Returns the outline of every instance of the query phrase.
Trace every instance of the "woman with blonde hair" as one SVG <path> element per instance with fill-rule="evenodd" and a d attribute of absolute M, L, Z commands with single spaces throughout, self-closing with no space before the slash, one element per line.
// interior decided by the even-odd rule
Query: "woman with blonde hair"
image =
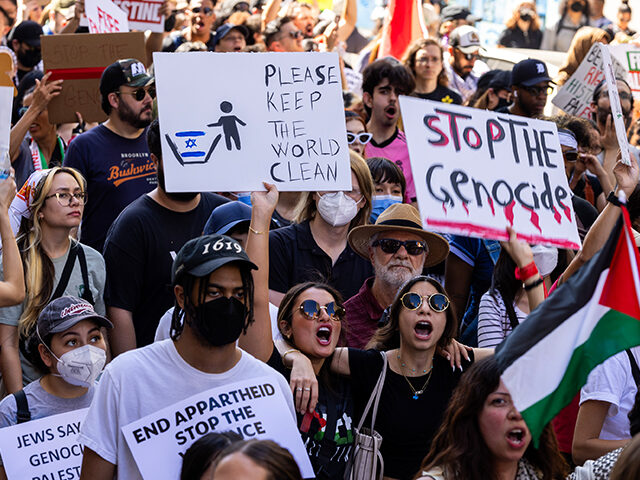
<path fill-rule="evenodd" d="M 574 36 L 569 49 L 567 58 L 559 71 L 559 75 L 555 81 L 558 87 L 562 86 L 571 76 L 577 69 L 580 64 L 586 56 L 589 50 L 594 43 L 601 42 L 608 45 L 610 39 L 608 33 L 602 29 L 585 26 L 579 29 Z"/>
<path fill-rule="evenodd" d="M 27 210 L 22 219 L 17 238 L 24 270 L 24 278 L 27 294 L 23 304 L 0 309 L 0 321 L 5 338 L 0 354 L 0 369 L 5 389 L 10 393 L 18 391 L 25 385 L 40 378 L 27 358 L 24 340 L 33 333 L 39 313 L 54 299 L 68 294 L 84 299 L 93 305 L 100 316 L 105 314 L 103 295 L 106 272 L 104 261 L 100 253 L 87 246 L 83 246 L 71 237 L 72 231 L 80 226 L 86 200 L 86 181 L 76 169 L 63 167 L 33 172 L 21 192 L 27 203 Z"/>
<path fill-rule="evenodd" d="M 506 28 L 501 34 L 498 41 L 498 45 L 502 47 L 515 48 L 539 49 L 541 44 L 543 35 L 540 29 L 540 21 L 537 14 L 535 2 L 525 1 L 519 4 L 513 11 L 511 18 L 506 23 Z"/>

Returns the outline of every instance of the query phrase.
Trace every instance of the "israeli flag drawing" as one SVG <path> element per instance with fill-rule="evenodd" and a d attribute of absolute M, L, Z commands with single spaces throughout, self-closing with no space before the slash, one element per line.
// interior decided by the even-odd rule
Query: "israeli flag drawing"
<path fill-rule="evenodd" d="M 182 166 L 190 164 L 202 164 L 207 163 L 216 145 L 210 145 L 207 151 L 207 141 L 205 132 L 196 130 L 177 131 L 173 136 L 173 140 L 169 134 L 166 134 L 165 137 L 170 148 L 177 160 Z"/>

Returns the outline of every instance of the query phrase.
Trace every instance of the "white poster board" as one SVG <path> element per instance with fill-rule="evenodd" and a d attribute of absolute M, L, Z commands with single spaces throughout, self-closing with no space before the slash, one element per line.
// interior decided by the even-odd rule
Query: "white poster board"
<path fill-rule="evenodd" d="M 8 154 L 9 150 L 11 123 L 14 87 L 10 87 L 0 86 L 0 166 L 3 164 L 1 160 Z"/>
<path fill-rule="evenodd" d="M 193 396 L 123 427 L 122 431 L 143 478 L 158 480 L 174 480 L 178 478 L 182 464 L 182 455 L 195 440 L 210 432 L 236 431 L 245 439 L 271 439 L 290 451 L 299 466 L 304 478 L 314 478 L 314 473 L 294 420 L 278 384 L 268 377 L 257 377 L 252 379 L 212 389 Z"/>
<path fill-rule="evenodd" d="M 244 191 L 265 190 L 261 182 L 275 183 L 280 191 L 324 191 L 351 190 L 351 175 L 338 56 L 334 53 L 234 53 L 189 52 L 185 53 L 154 53 L 154 65 L 158 97 L 158 106 L 166 187 L 168 192 L 225 191 Z"/>
<path fill-rule="evenodd" d="M 512 226 L 518 233 L 518 237 L 534 244 L 545 244 L 564 248 L 579 249 L 580 243 L 556 127 L 553 123 L 534 119 L 401 96 L 400 104 L 419 206 L 425 228 L 434 231 L 499 240 L 507 240 L 506 226 Z"/>
<path fill-rule="evenodd" d="M 160 9 L 162 5 L 163 1 L 147 0 L 114 0 L 115 5 L 122 9 L 128 17 L 128 24 L 130 29 L 135 30 L 140 30 L 144 31 L 149 30 L 153 32 L 164 32 L 164 18 L 160 13 Z"/>
<path fill-rule="evenodd" d="M 631 43 L 626 44 L 610 45 L 609 50 L 612 57 L 621 63 L 627 72 L 627 79 L 632 90 L 633 95 L 635 99 L 640 99 L 640 45 Z"/>
<path fill-rule="evenodd" d="M 0 440 L 0 452 L 8 479 L 55 479 L 78 480 L 80 476 L 80 470 L 82 462 L 83 448 L 77 441 L 81 423 L 86 416 L 88 409 L 82 409 L 27 422 L 1 429 Z"/>
<path fill-rule="evenodd" d="M 591 110 L 590 106 L 593 96 L 593 92 L 598 84 L 605 79 L 601 52 L 597 44 L 593 44 L 589 51 L 573 75 L 560 88 L 555 96 L 552 100 L 553 104 L 568 114 L 590 119 L 591 117 Z M 619 61 L 614 58 L 612 64 L 615 75 L 625 78 L 627 74 L 625 68 Z"/>
<path fill-rule="evenodd" d="M 88 20 L 89 28 L 90 33 L 111 33 L 128 32 L 129 30 L 127 15 L 110 0 L 85 0 L 85 14 Z"/>

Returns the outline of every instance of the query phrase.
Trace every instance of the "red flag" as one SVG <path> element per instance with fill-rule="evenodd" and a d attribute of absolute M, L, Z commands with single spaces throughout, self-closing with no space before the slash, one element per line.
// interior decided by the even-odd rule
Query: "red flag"
<path fill-rule="evenodd" d="M 388 7 L 388 13 L 384 24 L 380 47 L 378 53 L 378 58 L 382 58 L 386 56 L 391 56 L 400 59 L 410 44 L 418 38 L 428 38 L 428 31 L 425 25 L 422 9 L 422 5 L 420 0 L 390 0 Z"/>

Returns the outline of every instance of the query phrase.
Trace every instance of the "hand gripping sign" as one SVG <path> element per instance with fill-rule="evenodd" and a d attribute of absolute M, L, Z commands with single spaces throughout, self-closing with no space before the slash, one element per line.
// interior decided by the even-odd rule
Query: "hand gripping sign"
<path fill-rule="evenodd" d="M 564 164 L 555 123 L 401 96 L 400 103 L 418 201 L 425 229 L 498 240 L 507 240 L 506 226 L 513 226 L 519 237 L 531 243 L 552 245 L 563 248 L 579 249 L 580 245 Z"/>

